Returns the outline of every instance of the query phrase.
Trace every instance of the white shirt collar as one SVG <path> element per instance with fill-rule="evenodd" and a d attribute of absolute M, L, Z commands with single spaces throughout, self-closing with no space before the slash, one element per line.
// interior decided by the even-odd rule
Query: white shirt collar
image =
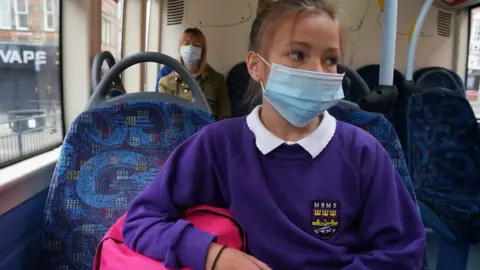
<path fill-rule="evenodd" d="M 298 144 L 304 148 L 313 158 L 317 157 L 329 143 L 333 137 L 336 129 L 336 119 L 326 111 L 324 112 L 322 121 L 321 122 L 317 129 L 307 136 L 296 142 L 291 142 L 285 141 L 279 138 L 266 129 L 260 119 L 259 114 L 261 106 L 257 106 L 246 118 L 247 124 L 249 128 L 253 133 L 256 139 L 256 145 L 260 152 L 265 155 L 272 151 L 284 143 L 291 144 Z"/>

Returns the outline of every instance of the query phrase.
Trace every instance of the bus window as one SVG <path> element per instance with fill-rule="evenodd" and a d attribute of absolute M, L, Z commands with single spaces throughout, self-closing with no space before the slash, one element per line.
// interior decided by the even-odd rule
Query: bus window
<path fill-rule="evenodd" d="M 114 55 L 116 62 L 122 58 L 122 48 L 123 14 L 124 0 L 103 0 L 101 4 L 102 13 L 101 30 L 101 51 L 109 51 Z M 108 66 L 105 61 L 102 67 L 103 72 L 106 72 L 108 70 Z"/>
<path fill-rule="evenodd" d="M 0 143 L 0 168 L 54 148 L 61 144 L 64 132 L 62 123 L 61 80 L 59 49 L 60 36 L 59 32 L 60 18 L 59 0 L 30 1 L 24 0 L 2 0 L 0 4 Z"/>
<path fill-rule="evenodd" d="M 478 95 L 480 86 L 480 7 L 475 7 L 470 10 L 470 26 L 468 56 L 467 76 L 465 84 L 466 83 L 467 97 L 470 102 L 475 113 L 477 118 L 480 118 L 480 100 Z"/>

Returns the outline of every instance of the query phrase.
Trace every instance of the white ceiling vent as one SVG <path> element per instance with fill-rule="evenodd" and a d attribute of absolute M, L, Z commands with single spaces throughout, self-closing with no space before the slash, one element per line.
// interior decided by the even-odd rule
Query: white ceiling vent
<path fill-rule="evenodd" d="M 167 3 L 167 25 L 177 25 L 181 24 L 184 16 L 185 7 L 184 0 L 168 0 Z"/>

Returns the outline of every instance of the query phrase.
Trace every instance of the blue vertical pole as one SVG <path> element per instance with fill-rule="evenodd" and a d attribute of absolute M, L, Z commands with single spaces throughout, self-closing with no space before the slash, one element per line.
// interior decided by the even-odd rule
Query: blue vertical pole
<path fill-rule="evenodd" d="M 420 37 L 422 27 L 434 0 L 426 0 L 415 23 L 410 34 L 409 39 L 409 44 L 407 58 L 405 75 L 407 81 L 412 81 L 413 79 L 414 66 L 415 54 L 419 37 Z"/>

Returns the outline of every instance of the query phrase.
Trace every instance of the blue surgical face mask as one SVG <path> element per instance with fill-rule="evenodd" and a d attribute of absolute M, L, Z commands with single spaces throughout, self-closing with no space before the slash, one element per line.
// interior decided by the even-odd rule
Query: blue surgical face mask
<path fill-rule="evenodd" d="M 276 110 L 280 114 L 289 122 L 296 127 L 304 127 L 311 121 L 342 100 L 344 96 L 342 85 L 344 74 L 328 73 L 310 71 L 290 68 L 275 64 L 271 65 L 259 56 L 271 69 L 266 86 L 262 86 L 264 93 L 264 97 Z"/>
<path fill-rule="evenodd" d="M 185 64 L 186 65 L 190 66 L 198 64 L 201 59 L 202 55 L 202 49 L 198 47 L 191 45 L 185 45 L 180 47 L 180 55 L 182 59 Z"/>

